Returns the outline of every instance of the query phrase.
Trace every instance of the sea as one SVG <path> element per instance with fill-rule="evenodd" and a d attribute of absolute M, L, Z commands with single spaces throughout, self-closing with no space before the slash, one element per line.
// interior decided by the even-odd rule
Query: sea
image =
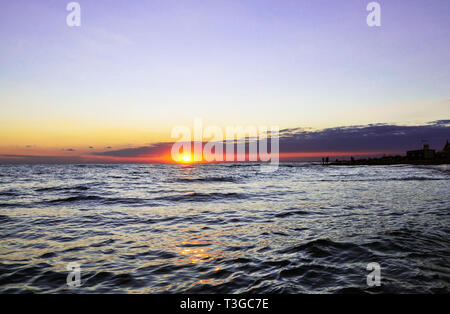
<path fill-rule="evenodd" d="M 450 293 L 450 165 L 426 166 L 404 165 L 380 166 L 325 166 L 311 162 L 283 162 L 275 172 L 265 174 L 258 163 L 186 164 L 136 164 L 0 165 L 0 293 L 250 293 L 296 294 L 301 293 Z"/>

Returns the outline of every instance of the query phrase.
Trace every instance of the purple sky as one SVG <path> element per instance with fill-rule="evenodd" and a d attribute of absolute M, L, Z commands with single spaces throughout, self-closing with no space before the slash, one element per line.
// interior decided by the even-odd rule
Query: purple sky
<path fill-rule="evenodd" d="M 318 130 L 341 126 L 383 123 L 405 125 L 417 125 L 450 118 L 450 18 L 450 0 L 400 0 L 381 1 L 381 27 L 368 27 L 366 21 L 368 0 L 335 1 L 331 0 L 280 0 L 141 1 L 97 0 L 81 1 L 81 28 L 71 28 L 66 25 L 66 6 L 69 1 L 53 0 L 40 1 L 2 0 L 0 14 L 0 130 L 0 153 L 22 153 L 27 145 L 53 151 L 70 148 L 86 152 L 89 146 L 122 148 L 169 141 L 171 128 L 177 125 L 191 126 L 195 117 L 202 117 L 207 125 L 278 125 L 282 128 L 311 127 Z"/>

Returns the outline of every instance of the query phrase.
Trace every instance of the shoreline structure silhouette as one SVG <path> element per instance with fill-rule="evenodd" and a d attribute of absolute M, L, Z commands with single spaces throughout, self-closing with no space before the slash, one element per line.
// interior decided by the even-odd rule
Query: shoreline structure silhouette
<path fill-rule="evenodd" d="M 355 159 L 352 157 L 348 160 L 339 160 L 337 159 L 333 162 L 323 162 L 329 158 L 322 159 L 322 164 L 327 165 L 385 165 L 404 164 L 427 165 L 431 165 L 450 164 L 450 144 L 447 138 L 446 144 L 440 152 L 433 149 L 430 149 L 429 144 L 423 144 L 422 149 L 407 151 L 405 156 L 400 155 L 390 156 L 385 156 L 378 158 Z"/>

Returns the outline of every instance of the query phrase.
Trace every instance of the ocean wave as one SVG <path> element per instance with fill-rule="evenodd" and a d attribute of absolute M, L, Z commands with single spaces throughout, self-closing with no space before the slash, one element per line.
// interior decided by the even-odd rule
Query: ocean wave
<path fill-rule="evenodd" d="M 116 197 L 103 197 L 92 195 L 76 195 L 78 196 L 73 196 L 65 198 L 61 198 L 50 200 L 46 200 L 40 203 L 43 204 L 58 204 L 73 203 L 94 202 L 98 205 L 119 205 L 121 204 L 135 207 L 144 205 L 150 207 L 154 206 L 155 204 L 150 203 L 146 200 L 148 199 L 140 198 Z"/>
<path fill-rule="evenodd" d="M 20 192 L 14 189 L 10 189 L 6 190 L 0 191 L 0 196 L 12 197 L 16 196 L 20 196 Z"/>
<path fill-rule="evenodd" d="M 303 210 L 295 209 L 287 209 L 275 214 L 274 216 L 280 218 L 281 218 L 298 215 L 308 215 L 312 213 Z"/>
<path fill-rule="evenodd" d="M 32 208 L 36 205 L 33 203 L 15 202 L 10 202 L 8 203 L 0 203 L 0 208 Z"/>
<path fill-rule="evenodd" d="M 220 193 L 216 192 L 208 193 L 203 193 L 191 192 L 193 193 L 178 194 L 160 197 L 154 198 L 154 200 L 162 200 L 176 202 L 205 202 L 219 200 L 237 200 L 246 199 L 249 197 L 248 194 L 231 192 L 227 193 Z"/>
<path fill-rule="evenodd" d="M 51 192 L 56 191 L 54 192 L 63 191 L 73 191 L 71 190 L 85 191 L 89 189 L 89 187 L 85 185 L 78 185 L 74 186 L 63 187 L 59 186 L 45 187 L 35 189 L 36 192 Z"/>
<path fill-rule="evenodd" d="M 88 195 L 77 195 L 79 196 L 74 196 L 65 198 L 61 198 L 52 200 L 45 201 L 44 203 L 48 203 L 52 204 L 59 203 L 71 203 L 76 202 L 89 201 L 104 200 L 104 198 L 98 196 Z"/>
<path fill-rule="evenodd" d="M 0 224 L 5 225 L 9 223 L 12 223 L 16 221 L 17 220 L 9 216 L 5 215 L 0 215 Z"/>
<path fill-rule="evenodd" d="M 232 177 L 211 177 L 197 178 L 193 178 L 187 177 L 189 178 L 180 178 L 175 181 L 180 182 L 188 183 L 197 182 L 206 182 L 204 183 L 211 182 L 236 182 L 236 180 Z"/>
<path fill-rule="evenodd" d="M 298 253 L 300 252 L 304 254 L 310 258 L 339 258 L 345 260 L 360 259 L 367 257 L 371 255 L 370 251 L 363 247 L 357 244 L 348 242 L 340 242 L 334 241 L 330 239 L 324 238 L 321 238 L 313 240 L 307 242 L 295 245 L 279 250 L 279 253 L 286 254 Z"/>
<path fill-rule="evenodd" d="M 351 178 L 346 179 L 342 179 L 338 176 L 336 176 L 336 179 L 322 179 L 318 181 L 325 182 L 378 182 L 399 181 L 433 181 L 450 180 L 450 178 L 444 177 L 425 177 L 417 176 L 405 177 L 383 178 L 360 179 L 358 179 L 354 177 L 350 176 L 346 176 Z"/>
<path fill-rule="evenodd" d="M 414 176 L 412 177 L 398 178 L 394 180 L 405 181 L 426 181 L 443 180 L 450 180 L 450 178 L 446 178 L 430 177 L 426 177 Z"/>
<path fill-rule="evenodd" d="M 317 165 L 321 165 L 318 163 L 283 163 L 283 162 L 278 165 L 278 166 L 282 168 L 303 168 L 316 167 Z"/>

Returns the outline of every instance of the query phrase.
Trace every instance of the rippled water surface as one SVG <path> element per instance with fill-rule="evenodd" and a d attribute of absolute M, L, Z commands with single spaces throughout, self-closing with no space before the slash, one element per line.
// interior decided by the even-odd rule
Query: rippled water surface
<path fill-rule="evenodd" d="M 398 166 L 346 167 L 323 166 L 305 163 L 282 163 L 276 173 L 261 173 L 257 164 L 144 165 L 0 165 L 0 292 L 58 292 L 217 293 L 291 293 L 382 292 L 450 292 L 450 179 L 448 166 L 424 167 L 402 165 Z M 70 261 L 81 264 L 81 287 L 71 288 L 66 285 L 67 265 Z M 366 283 L 366 265 L 377 261 L 381 266 L 381 286 L 369 288 Z"/>

